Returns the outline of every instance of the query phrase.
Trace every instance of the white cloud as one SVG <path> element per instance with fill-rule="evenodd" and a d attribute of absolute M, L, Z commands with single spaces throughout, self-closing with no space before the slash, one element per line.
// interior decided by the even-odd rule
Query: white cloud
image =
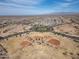
<path fill-rule="evenodd" d="M 16 8 L 28 9 L 26 10 L 32 9 L 36 9 L 37 8 L 36 4 L 37 5 L 41 4 L 44 0 L 5 0 L 8 2 L 4 3 L 6 2 L 0 2 L 0 6 L 2 6 L 4 8 L 10 8 L 8 9 L 13 8 L 17 9 Z"/>
<path fill-rule="evenodd" d="M 75 0 L 64 0 L 68 2 L 70 2 Z"/>
<path fill-rule="evenodd" d="M 71 3 L 61 3 L 60 6 L 66 8 L 71 6 L 73 4 Z"/>
<path fill-rule="evenodd" d="M 39 8 L 35 6 L 40 4 L 45 0 L 7 0 L 7 3 L 1 2 L 0 3 L 0 12 L 1 14 L 0 15 L 27 15 L 31 14 L 29 15 L 34 14 L 34 15 L 37 14 L 43 14 L 51 12 L 48 10 L 41 10 L 40 12 L 40 9 L 37 9 Z M 24 4 L 26 5 L 23 5 Z M 42 11 L 42 12 L 41 13 L 41 11 Z"/>
<path fill-rule="evenodd" d="M 59 9 L 57 8 L 62 9 L 66 8 L 67 10 L 67 8 L 70 9 L 72 7 L 74 7 L 72 6 L 78 3 L 79 3 L 79 0 L 64 0 L 68 2 L 59 2 L 58 5 L 57 3 L 55 8 Z"/>
<path fill-rule="evenodd" d="M 34 6 L 29 6 L 27 5 L 28 6 L 17 5 L 19 4 L 9 3 L 10 4 L 6 3 L 0 3 L 0 6 L 7 8 L 37 8 Z"/>
<path fill-rule="evenodd" d="M 36 15 L 47 14 L 48 12 L 48 14 L 52 12 L 52 10 L 45 10 L 33 9 L 27 10 L 29 9 L 18 9 L 10 8 L 12 9 L 7 8 L 5 9 L 0 9 L 0 15 Z M 42 11 L 42 12 L 41 13 L 41 11 Z"/>
<path fill-rule="evenodd" d="M 0 6 L 2 6 L 8 8 L 15 8 L 13 7 L 18 8 L 28 8 L 26 9 L 33 8 L 37 8 L 37 5 L 41 4 L 44 0 L 5 0 L 8 2 L 4 3 L 6 2 L 0 2 Z"/>
<path fill-rule="evenodd" d="M 41 3 L 44 3 L 45 0 L 6 0 L 7 2 L 5 3 L 5 2 L 0 2 L 0 14 L 3 14 L 3 15 L 29 15 L 29 14 L 45 14 L 45 13 L 51 13 L 51 12 L 61 12 L 61 11 L 68 11 L 68 10 L 71 10 L 73 6 L 73 5 L 75 6 L 74 4 L 79 3 L 79 0 L 64 0 L 63 2 L 60 1 L 60 2 L 55 2 L 52 7 L 52 5 L 48 5 L 49 7 L 47 9 L 44 9 L 44 8 L 39 8 L 39 6 L 38 5 L 43 6 L 43 5 L 41 5 Z M 39 9 L 38 8 L 39 8 Z M 50 8 L 50 9 L 49 9 Z"/>
<path fill-rule="evenodd" d="M 40 4 L 43 0 L 6 0 L 9 2 L 19 4 L 30 5 L 36 5 Z"/>

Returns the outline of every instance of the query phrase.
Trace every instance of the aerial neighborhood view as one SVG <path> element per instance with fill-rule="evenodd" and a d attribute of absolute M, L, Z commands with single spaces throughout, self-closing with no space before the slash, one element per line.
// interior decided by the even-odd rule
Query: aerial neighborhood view
<path fill-rule="evenodd" d="M 0 59 L 79 59 L 79 7 L 78 9 L 79 4 L 79 0 L 0 0 Z"/>

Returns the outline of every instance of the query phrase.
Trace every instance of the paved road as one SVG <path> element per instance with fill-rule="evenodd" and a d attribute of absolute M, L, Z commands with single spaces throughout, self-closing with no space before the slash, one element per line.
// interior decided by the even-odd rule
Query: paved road
<path fill-rule="evenodd" d="M 74 39 L 79 40 L 79 36 L 74 35 L 64 34 L 66 33 L 55 32 L 53 31 L 52 33 L 64 36 L 65 37 L 71 38 Z"/>
<path fill-rule="evenodd" d="M 21 32 L 9 35 L 5 36 L 4 37 L 0 36 L 0 40 L 8 39 L 8 38 L 16 36 L 17 38 L 18 34 L 20 36 L 23 34 L 27 34 L 32 31 L 24 31 L 26 32 Z M 52 33 L 60 35 L 66 37 L 74 39 L 79 40 L 79 36 L 66 34 L 58 32 L 53 31 Z"/>

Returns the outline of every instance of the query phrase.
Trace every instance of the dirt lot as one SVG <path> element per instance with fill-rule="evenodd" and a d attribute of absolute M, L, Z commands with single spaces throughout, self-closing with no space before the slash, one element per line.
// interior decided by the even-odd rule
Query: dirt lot
<path fill-rule="evenodd" d="M 56 32 L 68 34 L 73 36 L 73 35 L 77 37 L 78 36 L 79 36 L 79 23 L 78 16 L 33 16 L 27 17 L 23 16 L 25 17 L 0 17 L 0 59 L 79 59 L 79 38 L 78 39 L 70 38 L 70 36 L 68 37 L 57 34 L 55 34 Z M 55 33 L 52 32 L 54 31 Z"/>

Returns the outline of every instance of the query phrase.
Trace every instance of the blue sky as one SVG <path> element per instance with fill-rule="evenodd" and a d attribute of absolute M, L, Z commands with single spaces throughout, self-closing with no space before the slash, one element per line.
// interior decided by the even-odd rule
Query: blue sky
<path fill-rule="evenodd" d="M 0 0 L 0 15 L 34 15 L 47 14 L 55 12 L 79 12 L 79 0 Z"/>

